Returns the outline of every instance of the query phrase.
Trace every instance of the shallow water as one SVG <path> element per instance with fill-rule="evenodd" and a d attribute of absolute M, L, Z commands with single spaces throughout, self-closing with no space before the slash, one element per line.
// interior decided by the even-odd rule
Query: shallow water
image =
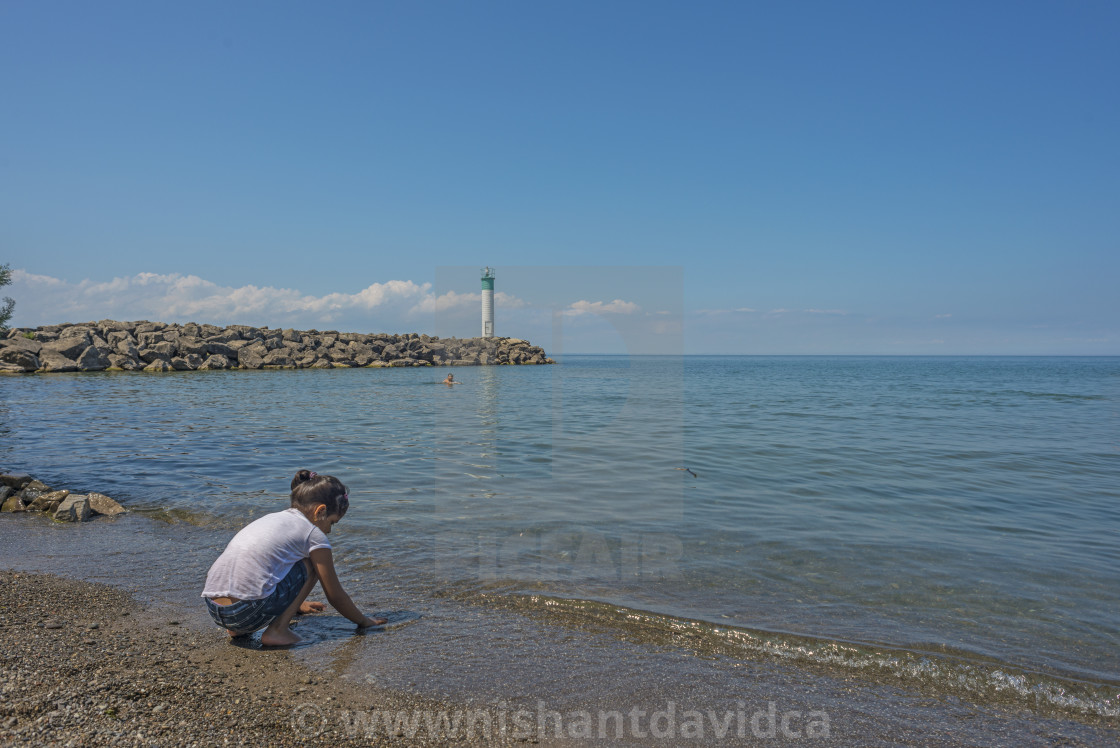
<path fill-rule="evenodd" d="M 968 698 L 1015 697 L 1023 704 L 1109 716 L 1119 715 L 1120 643 L 1116 625 L 1120 579 L 1120 359 L 1112 358 L 568 357 L 559 366 L 463 369 L 460 387 L 440 386 L 437 371 L 420 369 L 56 375 L 0 378 L 0 466 L 28 471 L 50 482 L 112 493 L 128 505 L 209 525 L 223 538 L 252 517 L 284 507 L 290 475 L 300 466 L 337 474 L 351 486 L 352 508 L 332 537 L 344 581 L 357 597 L 404 589 L 398 606 L 419 598 L 536 615 L 544 610 L 603 626 L 686 635 L 719 656 L 766 657 L 868 671 L 959 690 Z"/>

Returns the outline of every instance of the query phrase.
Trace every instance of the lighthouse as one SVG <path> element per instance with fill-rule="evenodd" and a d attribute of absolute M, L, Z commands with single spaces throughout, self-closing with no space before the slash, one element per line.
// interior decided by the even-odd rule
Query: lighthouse
<path fill-rule="evenodd" d="M 494 338 L 494 307 L 493 303 L 494 291 L 494 272 L 492 268 L 486 267 L 481 270 L 482 314 L 482 338 Z"/>

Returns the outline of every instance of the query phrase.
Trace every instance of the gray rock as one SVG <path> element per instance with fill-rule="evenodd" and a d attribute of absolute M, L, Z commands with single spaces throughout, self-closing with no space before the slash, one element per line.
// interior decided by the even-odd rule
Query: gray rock
<path fill-rule="evenodd" d="M 161 359 L 155 359 L 144 366 L 143 371 L 152 372 L 165 372 L 173 370 L 169 362 Z"/>
<path fill-rule="evenodd" d="M 134 371 L 142 369 L 142 364 L 134 358 L 115 353 L 112 353 L 107 356 L 109 363 L 109 368 L 118 369 L 126 371 Z"/>
<path fill-rule="evenodd" d="M 0 483 L 13 489 L 18 490 L 31 482 L 31 476 L 24 473 L 7 473 L 0 476 Z"/>
<path fill-rule="evenodd" d="M 5 347 L 22 349 L 37 355 L 41 350 L 43 345 L 42 341 L 34 339 L 27 339 L 21 335 L 2 341 L 2 343 Z"/>
<path fill-rule="evenodd" d="M 28 372 L 35 371 L 40 368 L 40 360 L 33 352 L 19 347 L 6 347 L 0 350 L 0 362 L 16 367 L 19 371 Z"/>
<path fill-rule="evenodd" d="M 241 336 L 239 332 L 227 329 L 215 334 L 206 337 L 207 342 L 229 343 L 233 341 L 241 340 Z"/>
<path fill-rule="evenodd" d="M 238 367 L 244 369 L 260 369 L 264 363 L 264 357 L 253 350 L 246 348 L 238 352 Z"/>
<path fill-rule="evenodd" d="M 286 348 L 280 348 L 269 352 L 263 359 L 263 366 L 269 366 L 288 368 L 295 366 L 295 362 Z"/>
<path fill-rule="evenodd" d="M 192 354 L 203 355 L 208 353 L 208 343 L 196 337 L 188 337 L 184 336 L 179 338 L 178 343 L 178 352 L 180 356 L 186 356 Z"/>
<path fill-rule="evenodd" d="M 63 328 L 59 332 L 59 339 L 62 340 L 72 338 L 88 338 L 95 331 L 95 327 L 91 325 L 71 325 Z M 85 344 L 89 345 L 89 341 Z"/>
<path fill-rule="evenodd" d="M 97 493 L 91 493 L 87 496 L 92 513 L 109 516 L 115 516 L 127 512 L 127 510 L 117 502 L 111 498 L 103 494 Z"/>
<path fill-rule="evenodd" d="M 43 343 L 39 356 L 44 357 L 49 354 L 54 354 L 66 359 L 73 360 L 92 344 L 92 340 L 88 334 L 83 334 L 79 336 L 70 336 L 54 341 Z"/>
<path fill-rule="evenodd" d="M 118 341 L 114 350 L 119 354 L 136 360 L 140 359 L 139 351 L 135 343 L 131 338 L 129 338 Z"/>
<path fill-rule="evenodd" d="M 229 369 L 231 366 L 230 360 L 226 356 L 219 354 L 215 354 L 208 357 L 198 368 L 201 370 L 210 370 Z"/>
<path fill-rule="evenodd" d="M 334 368 L 334 364 L 327 359 L 323 358 L 319 358 L 307 368 L 318 369 L 330 369 Z"/>
<path fill-rule="evenodd" d="M 196 369 L 198 366 L 192 366 L 186 357 L 173 357 L 170 362 L 170 366 L 177 371 L 188 371 Z"/>
<path fill-rule="evenodd" d="M 132 326 L 130 323 L 107 319 L 97 322 L 96 326 L 100 333 L 108 339 L 110 335 L 128 331 Z"/>
<path fill-rule="evenodd" d="M 87 496 L 83 495 L 71 495 L 62 500 L 62 501 L 52 515 L 54 520 L 63 521 L 80 522 L 88 520 L 91 514 L 90 503 Z"/>
<path fill-rule="evenodd" d="M 110 364 L 108 358 L 103 354 L 101 350 L 94 346 L 88 346 L 79 356 L 76 361 L 80 371 L 102 371 L 108 368 Z"/>
<path fill-rule="evenodd" d="M 165 341 L 161 341 L 149 347 L 141 347 L 139 350 L 140 359 L 148 363 L 151 363 L 158 360 L 168 364 L 175 353 L 175 344 Z"/>
<path fill-rule="evenodd" d="M 47 372 L 71 372 L 80 370 L 78 364 L 74 361 L 57 352 L 44 350 L 40 358 L 40 370 Z"/>
<path fill-rule="evenodd" d="M 236 359 L 237 355 L 237 349 L 225 343 L 213 341 L 207 341 L 205 353 L 211 355 L 219 355 L 231 359 Z"/>
<path fill-rule="evenodd" d="M 6 500 L 15 493 L 14 489 L 9 486 L 5 485 L 0 485 L 0 502 L 6 501 Z"/>

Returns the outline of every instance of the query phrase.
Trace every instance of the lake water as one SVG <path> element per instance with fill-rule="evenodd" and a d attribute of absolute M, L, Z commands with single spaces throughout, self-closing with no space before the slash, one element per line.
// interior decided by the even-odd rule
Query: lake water
<path fill-rule="evenodd" d="M 225 538 L 251 518 L 285 507 L 290 477 L 301 467 L 338 475 L 351 488 L 351 509 L 332 537 L 340 567 L 358 572 L 346 585 L 361 590 L 363 569 L 414 593 L 526 611 L 554 610 L 612 625 L 685 633 L 721 652 L 886 672 L 976 695 L 1000 691 L 1031 703 L 1113 717 L 1120 709 L 1120 358 L 662 357 L 565 356 L 558 366 L 455 369 L 462 385 L 440 386 L 446 369 L 402 369 L 51 375 L 0 378 L 0 466 L 29 472 L 50 483 L 101 491 L 149 514 L 209 526 Z"/>

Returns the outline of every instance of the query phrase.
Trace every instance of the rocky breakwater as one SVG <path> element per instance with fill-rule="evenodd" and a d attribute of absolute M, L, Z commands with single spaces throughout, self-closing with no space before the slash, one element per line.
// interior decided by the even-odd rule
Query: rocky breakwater
<path fill-rule="evenodd" d="M 0 343 L 0 373 L 61 372 L 115 370 L 153 372 L 228 369 L 309 368 L 412 366 L 453 366 L 554 363 L 541 348 L 517 338 L 441 338 L 418 334 L 365 334 L 330 331 L 282 329 L 236 325 L 225 327 L 203 324 L 167 324 L 156 322 L 124 322 L 104 320 L 97 322 L 10 329 Z"/>
<path fill-rule="evenodd" d="M 88 520 L 95 515 L 115 516 L 126 511 L 118 502 L 103 494 L 98 493 L 78 494 L 66 489 L 54 489 L 26 474 L 4 473 L 0 475 L 0 512 L 42 512 L 59 521 L 79 522 Z"/>

